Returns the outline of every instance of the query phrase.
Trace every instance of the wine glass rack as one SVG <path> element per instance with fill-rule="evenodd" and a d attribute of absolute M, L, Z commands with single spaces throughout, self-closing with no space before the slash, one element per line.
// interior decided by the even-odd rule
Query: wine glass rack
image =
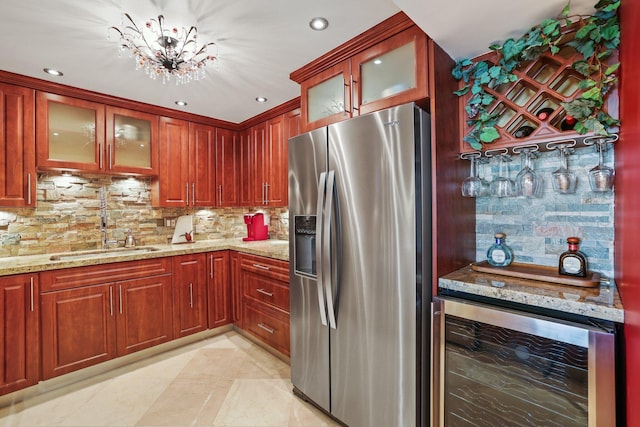
<path fill-rule="evenodd" d="M 570 101 L 580 96 L 583 92 L 579 87 L 579 82 L 584 78 L 571 67 L 575 61 L 582 58 L 580 52 L 564 44 L 573 38 L 574 32 L 568 31 L 561 45 L 565 45 L 557 54 L 545 53 L 535 60 L 524 62 L 513 72 L 517 77 L 516 81 L 485 90 L 495 98 L 486 110 L 497 115 L 496 128 L 500 136 L 497 140 L 485 145 L 486 150 L 512 146 L 537 144 L 541 151 L 546 151 L 546 142 L 564 139 L 576 140 L 580 146 L 585 136 L 577 133 L 567 121 L 567 115 L 560 103 Z M 464 108 L 471 95 L 470 93 L 460 99 L 461 134 L 466 135 L 471 131 Z M 605 108 L 612 116 L 617 117 L 618 91 L 614 90 L 608 96 Z M 477 61 L 487 61 L 495 65 L 500 58 L 494 51 L 473 59 Z M 461 141 L 461 153 L 473 150 L 466 142 Z"/>

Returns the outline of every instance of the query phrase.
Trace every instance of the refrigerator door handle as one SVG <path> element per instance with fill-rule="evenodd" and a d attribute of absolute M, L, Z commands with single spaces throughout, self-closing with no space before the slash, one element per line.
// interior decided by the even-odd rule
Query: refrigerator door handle
<path fill-rule="evenodd" d="M 331 229 L 333 206 L 333 198 L 335 187 L 335 171 L 329 171 L 327 177 L 326 190 L 322 231 L 323 249 L 321 269 L 326 269 L 323 273 L 325 292 L 326 297 L 327 311 L 329 315 L 329 324 L 332 329 L 336 329 L 336 318 L 333 304 L 332 285 L 331 244 Z"/>
<path fill-rule="evenodd" d="M 324 292 L 322 287 L 323 277 L 322 248 L 323 214 L 323 210 L 326 194 L 325 190 L 326 180 L 326 172 L 322 172 L 319 177 L 318 190 L 318 195 L 316 215 L 316 233 L 315 252 L 317 265 L 321 266 L 317 270 L 316 282 L 317 284 L 317 294 L 321 321 L 322 325 L 327 326 L 327 322 L 325 302 Z"/>

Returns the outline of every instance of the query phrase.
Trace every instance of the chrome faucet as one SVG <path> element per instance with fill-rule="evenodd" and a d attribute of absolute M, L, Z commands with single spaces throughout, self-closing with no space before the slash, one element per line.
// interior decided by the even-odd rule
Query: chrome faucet
<path fill-rule="evenodd" d="M 104 187 L 101 187 L 100 192 L 100 217 L 101 221 L 102 243 L 102 249 L 109 249 L 111 244 L 116 244 L 117 240 L 108 240 L 107 223 L 107 211 L 106 192 Z"/>

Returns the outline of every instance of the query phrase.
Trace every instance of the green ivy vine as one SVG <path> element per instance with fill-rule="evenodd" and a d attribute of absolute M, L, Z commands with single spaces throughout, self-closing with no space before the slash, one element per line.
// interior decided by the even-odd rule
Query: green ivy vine
<path fill-rule="evenodd" d="M 594 15 L 570 15 L 570 4 L 566 5 L 558 17 L 546 19 L 532 28 L 518 39 L 508 39 L 501 45 L 497 43 L 488 47 L 498 55 L 497 63 L 486 61 L 475 62 L 468 58 L 457 61 L 452 71 L 453 77 L 464 82 L 464 86 L 454 93 L 459 96 L 472 93 L 464 109 L 468 117 L 467 123 L 472 130 L 463 139 L 477 150 L 482 149 L 484 143 L 490 143 L 500 137 L 496 128 L 497 114 L 487 111 L 495 99 L 489 91 L 505 83 L 515 82 L 519 79 L 513 72 L 522 62 L 534 60 L 546 52 L 557 54 L 564 46 L 571 46 L 581 54 L 582 58 L 572 64 L 573 69 L 585 77 L 579 83 L 579 88 L 584 91 L 581 96 L 569 102 L 560 103 L 567 113 L 576 119 L 574 130 L 581 134 L 592 132 L 597 135 L 609 135 L 608 130 L 620 123 L 602 109 L 607 95 L 618 80 L 617 73 L 620 63 L 610 64 L 612 55 L 618 50 L 620 39 L 620 31 L 617 13 L 621 0 L 599 0 L 594 7 L 595 11 Z M 563 26 L 577 25 L 574 38 L 567 42 L 563 35 Z"/>

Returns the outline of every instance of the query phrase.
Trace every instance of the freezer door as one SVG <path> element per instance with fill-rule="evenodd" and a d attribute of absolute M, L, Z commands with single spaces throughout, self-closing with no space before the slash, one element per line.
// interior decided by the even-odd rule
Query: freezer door
<path fill-rule="evenodd" d="M 413 105 L 407 105 L 359 117 L 329 127 L 329 171 L 335 171 L 335 208 L 334 245 L 332 249 L 332 267 L 338 276 L 332 288 L 337 329 L 330 329 L 331 363 L 331 413 L 349 426 L 417 426 L 416 393 L 419 373 L 417 361 L 419 351 L 417 318 L 420 294 L 417 273 L 417 264 L 416 189 L 416 154 Z"/>
<path fill-rule="evenodd" d="M 318 281 L 319 270 L 316 249 L 316 239 L 320 238 L 312 230 L 321 222 L 322 212 L 317 212 L 318 206 L 322 206 L 323 188 L 327 164 L 327 136 L 326 127 L 289 140 L 289 203 L 290 269 L 291 379 L 294 387 L 327 411 L 330 411 L 329 335 L 326 319 L 323 290 Z"/>

